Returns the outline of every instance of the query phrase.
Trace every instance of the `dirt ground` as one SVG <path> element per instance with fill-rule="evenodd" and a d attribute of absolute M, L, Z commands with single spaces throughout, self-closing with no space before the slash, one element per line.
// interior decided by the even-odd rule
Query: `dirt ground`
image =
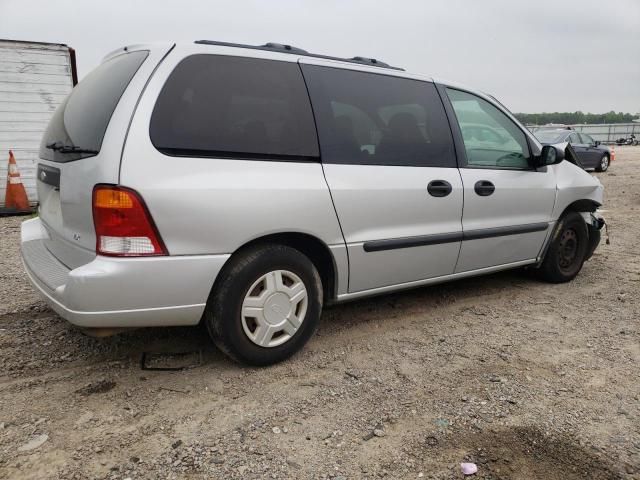
<path fill-rule="evenodd" d="M 293 359 L 268 369 L 243 368 L 229 361 L 211 346 L 203 328 L 148 329 L 105 339 L 88 338 L 50 311 L 30 288 L 18 257 L 19 218 L 0 218 L 0 478 L 121 479 L 189 478 L 411 478 L 460 479 L 460 461 L 477 462 L 480 479 L 640 479 L 640 147 L 617 148 L 617 158 L 608 173 L 597 174 L 606 187 L 604 213 L 610 225 L 611 245 L 602 244 L 574 282 L 562 285 L 543 284 L 519 272 L 508 272 L 327 308 L 318 335 Z M 188 364 L 186 371 L 142 370 L 143 353 L 148 366 Z M 169 358 L 166 353 L 191 353 Z"/>

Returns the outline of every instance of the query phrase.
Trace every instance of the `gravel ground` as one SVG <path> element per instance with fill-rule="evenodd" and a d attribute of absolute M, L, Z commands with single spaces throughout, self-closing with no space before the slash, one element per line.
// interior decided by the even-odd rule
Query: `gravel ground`
<path fill-rule="evenodd" d="M 19 224 L 25 218 L 0 218 L 0 478 L 119 479 L 189 478 L 461 478 L 460 461 L 476 462 L 480 479 L 640 479 L 640 282 L 639 212 L 640 202 L 640 148 L 617 148 L 618 157 L 608 173 L 597 174 L 606 186 L 606 216 L 610 224 L 611 245 L 602 244 L 575 281 L 560 286 L 540 283 L 520 273 L 509 272 L 362 301 L 326 310 L 318 334 L 301 353 L 285 363 L 262 369 L 238 367 L 210 346 L 203 328 L 148 329 L 104 339 L 88 338 L 50 311 L 28 285 L 18 255 Z M 185 363 L 191 367 L 178 372 L 141 369 L 144 353 L 152 365 Z"/>

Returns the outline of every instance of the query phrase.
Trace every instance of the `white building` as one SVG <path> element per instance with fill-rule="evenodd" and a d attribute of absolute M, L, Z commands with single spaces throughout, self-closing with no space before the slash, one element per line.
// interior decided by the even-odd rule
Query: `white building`
<path fill-rule="evenodd" d="M 77 82 L 77 75 L 74 50 L 67 45 L 24 41 L 0 40 L 0 212 L 4 206 L 9 149 L 13 151 L 29 200 L 33 206 L 37 203 L 35 179 L 40 141 L 50 118 L 57 107 L 66 97 Z"/>

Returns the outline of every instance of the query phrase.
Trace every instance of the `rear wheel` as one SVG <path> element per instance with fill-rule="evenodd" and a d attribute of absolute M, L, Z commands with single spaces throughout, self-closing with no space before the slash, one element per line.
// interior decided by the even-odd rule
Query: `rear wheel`
<path fill-rule="evenodd" d="M 596 166 L 596 171 L 601 172 L 602 172 L 606 171 L 609 167 L 610 159 L 609 161 L 609 157 L 607 154 L 603 155 L 597 167 Z"/>
<path fill-rule="evenodd" d="M 226 354 L 239 362 L 260 366 L 276 363 L 290 357 L 305 344 L 317 329 L 322 308 L 322 286 L 319 274 L 311 261 L 298 250 L 282 245 L 262 245 L 248 250 L 231 259 L 229 265 L 220 273 L 221 279 L 210 296 L 205 312 L 204 319 L 210 334 L 217 346 Z"/>
<path fill-rule="evenodd" d="M 544 280 L 554 283 L 560 283 L 570 281 L 579 273 L 585 260 L 588 248 L 588 232 L 586 224 L 581 215 L 575 212 L 567 212 L 560 220 L 542 264 L 538 271 L 538 276 Z"/>

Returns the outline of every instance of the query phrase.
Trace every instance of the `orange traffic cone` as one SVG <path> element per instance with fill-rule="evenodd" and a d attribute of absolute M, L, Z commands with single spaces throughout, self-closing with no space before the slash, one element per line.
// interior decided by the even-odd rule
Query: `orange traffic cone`
<path fill-rule="evenodd" d="M 10 149 L 9 154 L 8 170 L 5 203 L 5 208 L 21 212 L 30 211 L 29 203 L 24 185 L 22 183 L 15 158 L 12 151 Z"/>
<path fill-rule="evenodd" d="M 615 159 L 615 147 L 613 146 L 611 147 L 610 162 L 613 162 Z"/>

